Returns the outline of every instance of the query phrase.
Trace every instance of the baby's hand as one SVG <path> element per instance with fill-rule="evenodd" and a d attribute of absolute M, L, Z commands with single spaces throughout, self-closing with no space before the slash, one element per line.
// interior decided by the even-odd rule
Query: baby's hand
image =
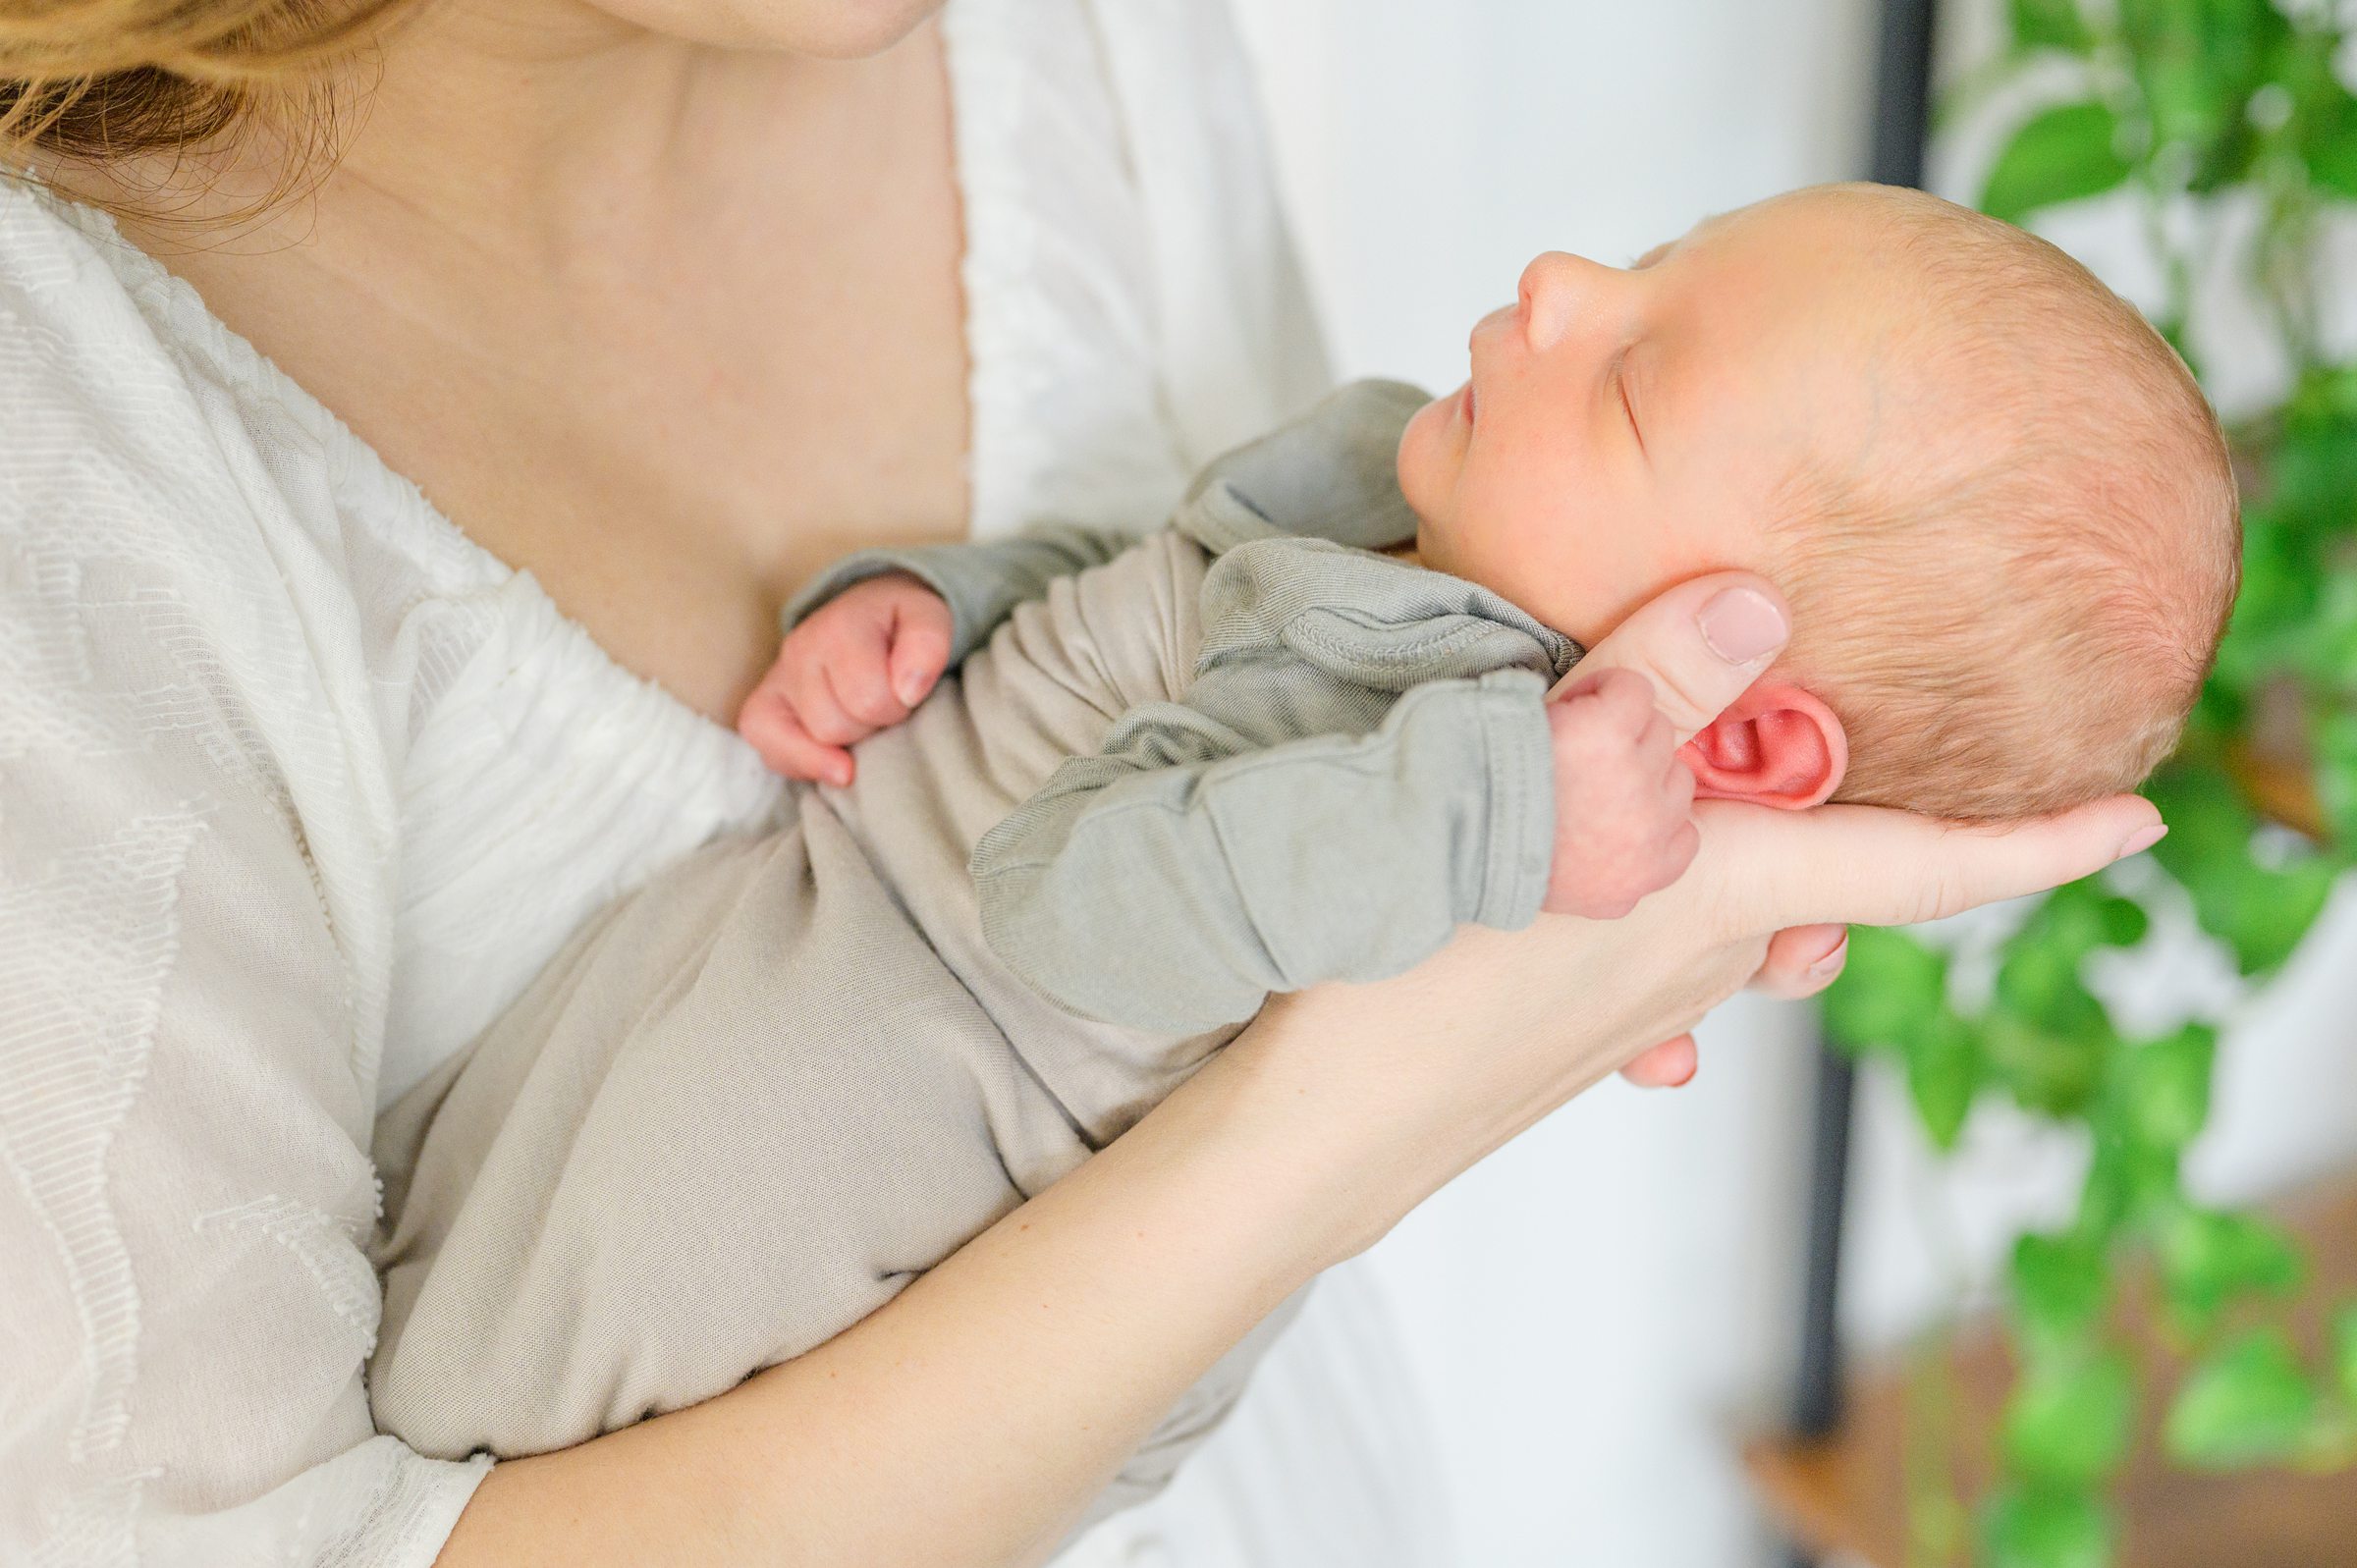
<path fill-rule="evenodd" d="M 1676 753 L 1676 734 L 1655 707 L 1650 682 L 1632 672 L 1610 669 L 1548 706 L 1556 772 L 1557 824 L 1546 910 L 1605 920 L 1626 915 L 1642 897 L 1676 881 L 1695 855 L 1700 838 L 1691 814 L 1696 781 Z"/>
<path fill-rule="evenodd" d="M 857 582 L 801 621 L 784 639 L 777 660 L 741 707 L 737 727 L 773 770 L 790 778 L 848 786 L 855 767 L 849 746 L 905 719 L 939 679 L 948 662 L 954 620 L 946 602 L 919 579 L 904 571 Z"/>

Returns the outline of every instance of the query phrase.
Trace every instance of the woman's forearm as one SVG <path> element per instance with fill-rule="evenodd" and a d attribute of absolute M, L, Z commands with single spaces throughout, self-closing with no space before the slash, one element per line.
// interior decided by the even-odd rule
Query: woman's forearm
<path fill-rule="evenodd" d="M 557 1453 L 501 1464 L 487 1477 L 438 1560 L 442 1568 L 668 1564 L 925 1565 L 935 1568 L 997 1568 L 1043 1557 L 1179 1396 L 1267 1313 L 1368 1233 L 1331 1168 L 1293 1157 L 1266 1122 L 1284 1099 L 1250 1083 L 1257 1055 L 1247 1049 L 1221 1056 L 1113 1147 L 970 1243 L 880 1311 L 836 1339 L 717 1398 Z"/>
<path fill-rule="evenodd" d="M 797 1568 L 1010 1568 L 1041 1559 L 1175 1402 L 1261 1319 L 1322 1269 L 1370 1244 L 1408 1208 L 1530 1119 L 1698 1014 L 1685 1003 L 1616 1005 L 1608 976 L 1648 999 L 1672 967 L 1688 973 L 1672 991 L 1730 990 L 1757 964 L 1655 953 L 1667 941 L 1651 918 L 1597 925 L 1549 919 L 1522 935 L 1473 928 L 1415 972 L 1373 987 L 1330 987 L 1274 1000 L 1255 1024 L 1115 1145 L 975 1239 L 875 1314 L 832 1341 L 713 1399 L 561 1452 L 503 1464 L 489 1474 L 443 1551 L 440 1568 L 793 1564 Z"/>

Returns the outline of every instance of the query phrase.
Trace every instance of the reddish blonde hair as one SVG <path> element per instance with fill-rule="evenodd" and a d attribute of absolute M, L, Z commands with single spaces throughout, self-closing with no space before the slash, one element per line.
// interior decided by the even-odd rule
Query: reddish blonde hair
<path fill-rule="evenodd" d="M 1799 471 L 1777 530 L 1777 553 L 1797 629 L 1785 666 L 1838 713 L 1853 760 L 1839 797 L 1970 820 L 2037 815 L 2135 787 L 2173 747 L 2210 669 L 2239 583 L 2241 526 L 2228 450 L 2217 418 L 2182 360 L 2137 311 L 2057 247 L 2021 230 L 1919 192 L 1854 186 L 1825 192 L 1836 200 L 1871 202 L 1878 267 L 1897 269 L 1914 303 L 1889 353 L 1920 428 L 1885 433 L 1854 472 Z"/>
<path fill-rule="evenodd" d="M 288 121 L 300 144 L 317 145 L 334 121 L 325 68 L 363 49 L 404 0 L 13 0 L 0 19 L 0 162 L 69 161 L 104 167 L 148 154 L 187 152 L 213 145 L 266 109 L 293 108 Z"/>

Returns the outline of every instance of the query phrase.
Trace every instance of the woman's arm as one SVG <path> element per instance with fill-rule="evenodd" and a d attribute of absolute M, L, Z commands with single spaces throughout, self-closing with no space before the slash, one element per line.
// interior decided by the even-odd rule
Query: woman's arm
<path fill-rule="evenodd" d="M 444 1567 L 670 1563 L 902 1564 L 990 1568 L 1038 1560 L 1171 1403 L 1259 1318 L 1319 1270 L 1368 1245 L 1440 1184 L 1654 1042 L 1676 1037 L 1762 967 L 1777 930 L 1812 921 L 1922 919 L 2089 873 L 2135 845 L 2156 820 L 2149 804 L 2121 798 L 2041 824 L 1972 831 L 1861 807 L 1791 816 L 1718 802 L 1701 812 L 1702 845 L 1689 875 L 1619 922 L 1545 919 L 1521 934 L 1475 929 L 1413 972 L 1376 986 L 1325 989 L 1279 1000 L 1231 1048 L 1107 1151 L 978 1238 L 872 1317 L 823 1347 L 708 1402 L 563 1452 L 500 1466 L 481 1487 L 441 1556 Z M 1685 584 L 1640 615 L 1596 656 L 1651 675 L 1682 729 L 1731 700 L 1758 671 L 1713 662 L 1694 618 L 1725 578 Z M 1813 985 L 1784 963 L 1770 978 L 1789 995 Z"/>
<path fill-rule="evenodd" d="M 481 1486 L 440 1559 L 444 1568 L 791 1562 L 808 1568 L 892 1563 L 986 1568 L 1038 1562 L 1170 1404 L 1265 1313 L 1316 1271 L 1369 1245 L 1422 1197 L 1653 1041 L 1678 1034 L 1755 970 L 1769 939 L 1753 907 L 1881 914 L 1937 887 L 1938 906 L 2012 893 L 2104 864 L 2136 816 L 2116 802 L 2051 825 L 1941 840 L 1938 825 L 1890 822 L 1869 811 L 1811 842 L 1758 807 L 1713 811 L 1698 872 L 1756 875 L 1760 904 L 1727 904 L 1763 929 L 1729 938 L 1708 895 L 1672 900 L 1617 924 L 1547 918 L 1523 934 L 1479 929 L 1400 980 L 1280 998 L 1250 1030 L 1126 1135 L 839 1338 L 710 1402 L 550 1455 L 500 1465 Z M 1902 856 L 1887 887 L 1797 886 L 1805 855 L 1877 843 Z M 1568 1000 L 1595 1004 L 1566 1024 Z"/>
<path fill-rule="evenodd" d="M 30 356 L 0 351 L 0 1561 L 411 1566 L 431 1556 L 484 1467 L 428 1460 L 371 1429 L 361 1367 L 377 1325 L 377 1283 L 362 1250 L 378 1198 L 367 1146 L 393 900 L 382 811 L 392 792 L 365 718 L 367 685 L 328 590 L 298 603 L 277 586 L 300 568 L 318 579 L 315 538 L 261 521 L 227 461 L 199 462 L 187 447 L 144 448 L 145 424 L 114 413 L 176 406 L 151 379 L 50 381 L 41 351 L 74 340 L 33 331 Z M 0 286 L 0 317 L 24 302 Z"/>
<path fill-rule="evenodd" d="M 1370 1236 L 1334 1165 L 1287 1158 L 1286 1107 L 1263 1092 L 1251 1054 L 1230 1052 L 1101 1155 L 977 1238 L 876 1314 L 825 1345 L 718 1398 L 561 1452 L 496 1467 L 440 1557 L 442 1567 L 693 1563 L 1001 1565 L 1040 1560 L 1178 1397 L 1278 1302 Z"/>

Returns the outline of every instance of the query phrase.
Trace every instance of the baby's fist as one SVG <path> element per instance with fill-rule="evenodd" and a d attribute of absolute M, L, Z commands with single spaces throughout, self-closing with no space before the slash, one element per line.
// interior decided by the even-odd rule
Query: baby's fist
<path fill-rule="evenodd" d="M 776 662 L 741 707 L 737 727 L 774 771 L 791 778 L 847 786 L 854 775 L 850 746 L 905 719 L 937 682 L 948 662 L 954 621 L 947 603 L 921 580 L 904 571 L 858 581 L 814 611 L 786 635 Z"/>
<path fill-rule="evenodd" d="M 1676 881 L 1693 858 L 1700 840 L 1692 816 L 1695 779 L 1678 758 L 1675 733 L 1654 705 L 1651 683 L 1635 672 L 1609 669 L 1548 706 L 1556 775 L 1557 827 L 1546 910 L 1594 918 L 1617 918 L 1628 913 L 1642 897 Z"/>

